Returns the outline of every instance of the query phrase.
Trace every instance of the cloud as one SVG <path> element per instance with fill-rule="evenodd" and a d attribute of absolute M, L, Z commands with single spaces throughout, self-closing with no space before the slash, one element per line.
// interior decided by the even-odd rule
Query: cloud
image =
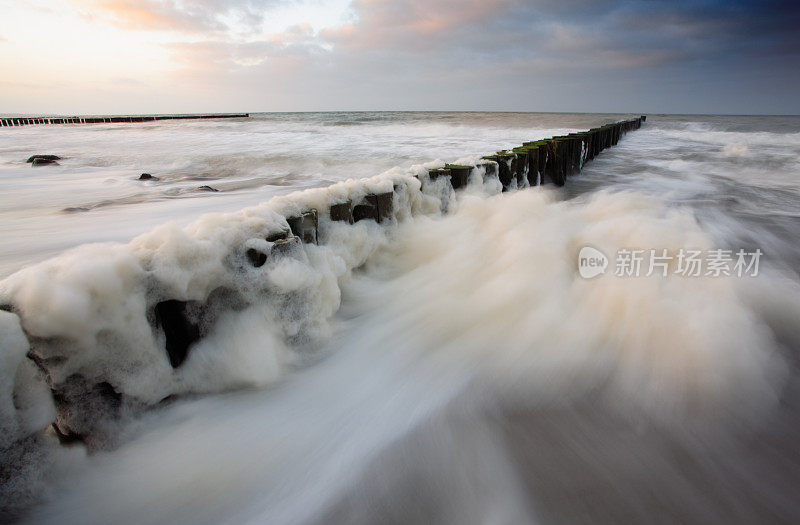
<path fill-rule="evenodd" d="M 440 0 L 436 1 L 416 0 L 354 0 L 351 6 L 357 21 L 338 28 L 331 29 L 322 33 L 323 38 L 352 49 L 374 49 L 378 48 L 421 49 L 438 42 L 452 42 L 457 38 L 470 39 L 470 34 L 482 21 L 489 20 L 505 13 L 516 3 L 512 0 Z"/>
<path fill-rule="evenodd" d="M 432 83 L 438 78 L 453 78 L 462 71 L 480 68 L 488 72 L 545 82 L 550 77 L 572 78 L 610 75 L 615 71 L 638 71 L 669 67 L 697 67 L 696 64 L 728 64 L 740 57 L 779 53 L 795 54 L 789 61 L 797 64 L 796 31 L 792 31 L 800 10 L 783 1 L 749 2 L 735 0 L 731 2 L 649 1 L 562 0 L 352 0 L 350 20 L 316 31 L 309 24 L 298 24 L 281 32 L 246 40 L 219 38 L 168 45 L 182 63 L 181 75 L 192 75 L 200 81 L 203 71 L 235 73 L 239 79 L 266 79 L 289 72 L 320 81 L 329 75 L 329 84 L 344 86 L 350 78 L 377 85 L 382 77 Z M 230 4 L 214 0 L 199 3 L 218 12 Z M 253 3 L 239 2 L 230 5 L 242 7 Z M 260 6 L 274 5 L 263 1 Z"/>
<path fill-rule="evenodd" d="M 287 0 L 196 0 L 190 1 L 164 0 L 74 0 L 76 5 L 82 9 L 90 17 L 108 19 L 121 28 L 131 30 L 174 31 L 190 33 L 205 33 L 230 30 L 234 25 L 241 25 L 255 29 L 262 23 L 267 12 L 276 6 L 291 3 Z"/>
<path fill-rule="evenodd" d="M 385 56 L 393 60 L 401 59 L 444 63 L 550 63 L 559 69 L 642 68 L 701 60 L 728 59 L 731 53 L 748 55 L 769 54 L 797 55 L 800 51 L 800 8 L 785 0 L 744 1 L 632 0 L 617 2 L 605 0 L 352 0 L 348 22 L 334 22 L 317 32 L 303 22 L 277 33 L 265 34 L 259 29 L 274 9 L 304 3 L 300 0 L 76 0 L 93 16 L 106 18 L 129 30 L 175 31 L 192 35 L 193 44 L 169 44 L 172 51 L 187 53 L 179 62 L 184 66 L 207 59 L 215 66 L 231 69 L 257 66 L 272 58 L 290 55 L 315 57 L 329 52 L 332 59 Z"/>
<path fill-rule="evenodd" d="M 247 101 L 256 109 L 437 109 L 606 110 L 648 100 L 664 111 L 674 106 L 678 92 L 687 111 L 709 100 L 709 112 L 716 100 L 740 98 L 749 104 L 767 77 L 776 82 L 783 97 L 795 101 L 782 107 L 800 109 L 789 91 L 800 79 L 800 8 L 796 1 L 776 0 L 352 0 L 343 19 L 331 3 L 318 0 L 73 0 L 83 13 L 106 25 L 110 22 L 127 31 L 157 31 L 151 38 L 167 51 L 171 77 L 152 80 L 166 82 L 175 89 L 202 93 L 201 102 L 219 100 L 223 93 L 240 104 Z"/>

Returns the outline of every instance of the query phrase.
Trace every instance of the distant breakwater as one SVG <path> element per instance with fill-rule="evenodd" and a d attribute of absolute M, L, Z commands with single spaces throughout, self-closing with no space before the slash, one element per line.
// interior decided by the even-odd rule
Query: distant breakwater
<path fill-rule="evenodd" d="M 0 127 L 8 127 L 34 125 L 81 124 L 122 123 L 136 123 L 166 120 L 224 119 L 237 118 L 249 118 L 249 113 L 227 113 L 223 114 L 195 114 L 173 115 L 139 115 L 117 116 L 74 116 L 0 117 Z"/>

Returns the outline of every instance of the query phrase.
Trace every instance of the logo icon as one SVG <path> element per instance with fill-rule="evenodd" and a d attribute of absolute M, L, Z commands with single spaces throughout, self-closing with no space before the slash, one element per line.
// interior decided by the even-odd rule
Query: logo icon
<path fill-rule="evenodd" d="M 585 279 L 591 279 L 599 275 L 604 274 L 607 267 L 608 267 L 609 261 L 605 254 L 595 248 L 588 246 L 584 246 L 580 251 L 578 255 L 578 271 L 581 277 Z"/>

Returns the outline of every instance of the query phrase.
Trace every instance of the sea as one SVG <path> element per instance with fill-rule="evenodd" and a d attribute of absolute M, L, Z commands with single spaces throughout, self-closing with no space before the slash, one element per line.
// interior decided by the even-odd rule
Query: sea
<path fill-rule="evenodd" d="M 505 191 L 489 167 L 473 168 L 466 187 L 454 192 L 445 176 L 433 181 L 427 173 L 448 163 L 475 165 L 498 150 L 634 118 L 639 114 L 427 112 L 328 112 L 320 113 L 254 113 L 248 118 L 0 127 L 0 520 L 25 523 L 97 524 L 118 523 L 447 523 L 798 523 L 800 511 L 800 116 L 652 115 L 569 177 L 564 187 L 517 182 Z M 393 209 L 381 221 L 331 222 L 328 206 L 391 192 Z M 286 219 L 316 208 L 316 243 L 292 241 Z M 166 349 L 187 332 L 194 335 L 177 363 Z M 57 164 L 33 166 L 25 161 L 34 154 L 58 155 Z"/>

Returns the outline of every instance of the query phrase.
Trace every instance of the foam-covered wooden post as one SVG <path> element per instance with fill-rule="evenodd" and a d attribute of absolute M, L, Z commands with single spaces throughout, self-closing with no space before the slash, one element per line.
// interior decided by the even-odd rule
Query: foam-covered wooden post
<path fill-rule="evenodd" d="M 361 220 L 370 219 L 377 221 L 378 217 L 378 212 L 376 207 L 369 203 L 364 202 L 356 205 L 353 208 L 353 216 L 354 222 L 360 222 Z"/>
<path fill-rule="evenodd" d="M 541 179 L 539 169 L 539 147 L 538 140 L 534 142 L 525 142 L 521 148 L 517 148 L 514 150 L 526 151 L 528 161 L 527 172 L 527 179 L 530 186 L 535 186 L 541 184 Z"/>
<path fill-rule="evenodd" d="M 497 160 L 499 168 L 498 176 L 503 187 L 503 191 L 507 191 L 510 187 L 512 181 L 516 176 L 515 168 L 518 167 L 512 163 L 516 156 L 514 153 L 503 151 L 498 151 L 492 160 Z"/>
<path fill-rule="evenodd" d="M 382 194 L 367 194 L 362 202 L 353 207 L 353 218 L 354 222 L 358 222 L 362 220 L 369 219 L 373 220 L 379 223 L 386 219 L 391 218 L 393 209 L 393 200 L 392 202 L 393 193 L 390 192 Z"/>
<path fill-rule="evenodd" d="M 444 168 L 450 171 L 450 178 L 453 189 L 458 189 L 466 186 L 473 166 L 449 164 L 446 164 Z"/>
<path fill-rule="evenodd" d="M 483 167 L 484 169 L 483 181 L 485 182 L 490 179 L 497 176 L 498 164 L 495 162 L 487 159 L 487 157 L 483 157 L 483 161 L 476 163 L 475 168 Z"/>
<path fill-rule="evenodd" d="M 330 220 L 336 222 L 346 222 L 349 224 L 353 224 L 352 204 L 349 200 L 343 203 L 335 203 L 330 206 Z"/>
<path fill-rule="evenodd" d="M 318 215 L 316 209 L 312 209 L 297 216 L 287 218 L 287 222 L 293 234 L 301 239 L 305 243 L 317 243 L 318 235 Z"/>
<path fill-rule="evenodd" d="M 530 158 L 528 154 L 528 148 L 524 146 L 512 148 L 511 152 L 516 156 L 512 161 L 512 171 L 517 181 L 518 188 L 523 186 L 525 181 L 529 179 L 530 167 Z"/>
<path fill-rule="evenodd" d="M 428 170 L 429 180 L 434 181 L 441 177 L 450 177 L 451 173 L 449 169 L 443 168 L 436 169 L 432 169 Z"/>
<path fill-rule="evenodd" d="M 300 238 L 291 234 L 291 230 L 281 230 L 283 231 L 273 232 L 264 237 L 266 241 L 272 244 L 269 255 L 260 249 L 254 248 L 250 248 L 245 252 L 245 256 L 253 267 L 258 268 L 264 265 L 271 255 L 284 255 L 289 253 L 295 248 L 299 246 Z"/>
<path fill-rule="evenodd" d="M 387 193 L 365 195 L 365 200 L 376 207 L 377 211 L 377 222 L 381 222 L 385 219 L 387 220 L 391 218 L 393 213 L 393 192 L 385 192 Z"/>
<path fill-rule="evenodd" d="M 583 142 L 580 134 L 574 133 L 570 134 L 573 145 L 572 146 L 572 153 L 571 157 L 572 167 L 572 173 L 576 174 L 580 173 L 581 169 L 582 161 L 582 146 Z"/>
<path fill-rule="evenodd" d="M 376 222 L 381 222 L 381 215 L 376 196 L 371 194 L 365 196 L 362 202 L 353 207 L 353 216 L 354 222 L 359 222 L 366 219 L 374 220 Z"/>
<path fill-rule="evenodd" d="M 565 142 L 559 137 L 554 137 L 547 142 L 547 160 L 545 168 L 545 174 L 547 179 L 554 184 L 561 187 L 565 184 L 566 176 L 565 154 L 566 148 Z"/>
<path fill-rule="evenodd" d="M 571 137 L 567 135 L 568 136 L 561 136 L 559 140 L 563 143 L 562 150 L 563 160 L 562 158 L 563 165 L 563 169 L 565 177 L 571 176 L 573 173 L 573 165 L 572 161 L 573 147 L 573 141 Z"/>
<path fill-rule="evenodd" d="M 505 192 L 505 185 L 503 184 L 503 180 L 510 180 L 510 176 L 508 173 L 509 170 L 505 163 L 501 161 L 500 157 L 496 155 L 488 155 L 482 157 L 482 160 L 493 161 L 495 168 L 495 173 L 502 186 Z M 487 172 L 488 174 L 488 167 Z"/>
<path fill-rule="evenodd" d="M 568 135 L 561 138 L 564 143 L 564 168 L 565 176 L 572 176 L 575 172 L 575 165 L 576 143 L 575 139 L 572 135 Z"/>
<path fill-rule="evenodd" d="M 586 132 L 582 132 L 574 134 L 578 142 L 577 169 L 578 172 L 582 170 L 583 166 L 588 159 L 587 156 L 589 141 L 589 134 Z"/>
<path fill-rule="evenodd" d="M 525 180 L 527 173 L 528 161 L 527 152 L 523 151 L 517 151 L 516 149 L 509 152 L 513 155 L 510 161 L 512 176 L 516 179 L 518 188 L 522 186 Z"/>

